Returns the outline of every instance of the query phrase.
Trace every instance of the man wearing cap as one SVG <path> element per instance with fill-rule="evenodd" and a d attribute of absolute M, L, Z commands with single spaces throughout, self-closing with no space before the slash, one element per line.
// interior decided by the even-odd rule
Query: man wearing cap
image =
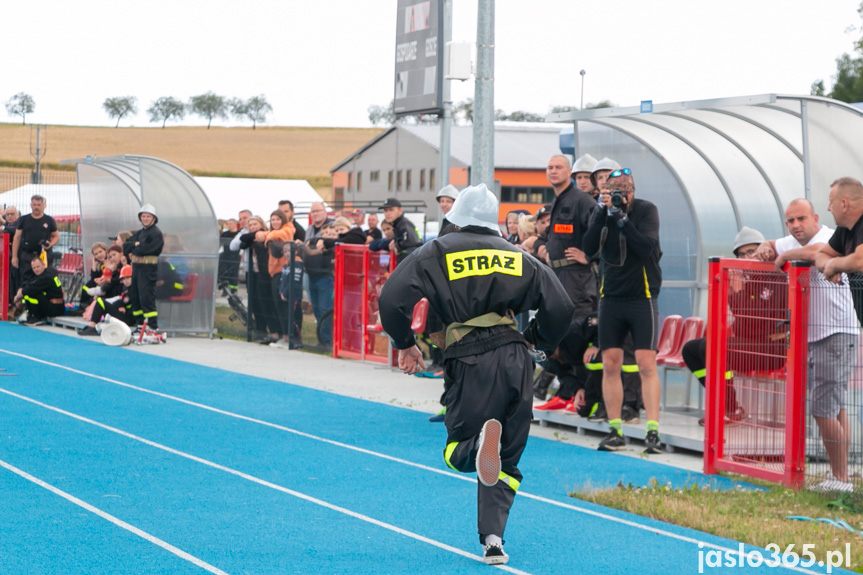
<path fill-rule="evenodd" d="M 382 207 L 385 215 L 385 220 L 393 226 L 393 239 L 390 243 L 390 251 L 395 254 L 399 264 L 418 247 L 422 245 L 422 241 L 417 230 L 414 226 L 403 214 L 403 208 L 401 202 L 395 198 L 388 198 Z"/>
<path fill-rule="evenodd" d="M 603 355 L 602 393 L 610 426 L 609 434 L 600 443 L 599 450 L 615 451 L 626 448 L 621 429 L 621 413 L 624 393 L 621 375 L 624 342 L 628 333 L 632 335 L 642 388 L 642 396 L 648 418 L 644 453 L 660 453 L 662 446 L 658 431 L 659 423 L 660 386 L 656 362 L 659 328 L 657 301 L 662 280 L 659 262 L 662 254 L 659 241 L 659 217 L 657 207 L 649 201 L 634 198 L 635 188 L 633 176 L 629 169 L 611 171 L 602 191 L 602 205 L 594 214 L 584 238 L 584 249 L 589 255 L 597 254 L 600 259 L 600 300 L 598 310 L 599 347 Z"/>
<path fill-rule="evenodd" d="M 594 157 L 589 154 L 585 154 L 577 159 L 573 165 L 571 176 L 577 188 L 589 194 L 593 199 L 597 199 L 599 194 L 599 189 L 595 186 L 591 177 L 597 161 Z"/>
<path fill-rule="evenodd" d="M 548 229 L 550 225 L 551 211 L 551 204 L 545 204 L 537 210 L 535 217 L 535 226 L 537 235 L 537 239 L 534 243 L 533 248 L 533 255 L 544 263 L 548 264 L 548 254 L 547 247 Z"/>
<path fill-rule="evenodd" d="M 554 155 L 549 160 L 547 167 L 547 178 L 556 194 L 551 206 L 549 227 L 547 233 L 548 262 L 564 287 L 574 306 L 574 313 L 571 319 L 571 328 L 561 343 L 560 350 L 568 366 L 558 373 L 561 384 L 558 394 L 547 403 L 536 407 L 541 410 L 562 410 L 572 401 L 579 381 L 585 379 L 587 375 L 584 367 L 583 356 L 587 343 L 582 336 L 581 324 L 587 315 L 594 313 L 597 303 L 597 292 L 596 275 L 582 248 L 582 239 L 597 203 L 572 183 L 569 159 L 562 155 Z"/>
<path fill-rule="evenodd" d="M 463 189 L 447 217 L 457 228 L 452 233 L 437 238 L 418 249 L 395 269 L 379 296 L 381 323 L 399 352 L 399 367 L 405 374 L 413 374 L 425 368 L 411 328 L 412 308 L 424 296 L 446 326 L 445 394 L 447 442 L 443 458 L 450 468 L 463 473 L 478 472 L 478 530 L 486 564 L 502 564 L 508 560 L 501 540 L 522 475 L 517 466 L 529 435 L 531 415 L 533 365 L 527 346 L 531 344 L 543 350 L 552 350 L 568 329 L 573 305 L 550 269 L 501 238 L 498 226 L 498 201 L 484 184 Z M 538 312 L 523 334 L 517 331 L 515 315 L 535 308 Z"/>
<path fill-rule="evenodd" d="M 362 228 L 365 222 L 365 211 L 359 208 L 354 209 L 354 210 L 346 212 L 345 215 L 350 217 L 353 222 L 357 227 Z"/>
<path fill-rule="evenodd" d="M 138 218 L 143 227 L 137 231 L 124 242 L 123 250 L 127 258 L 132 263 L 132 282 L 130 290 L 130 303 L 138 326 L 142 327 L 145 320 L 149 329 L 154 330 L 158 329 L 158 316 L 156 306 L 156 293 L 158 278 L 158 260 L 164 245 L 163 234 L 157 226 L 158 218 L 154 207 L 150 204 L 144 204 L 138 212 Z"/>

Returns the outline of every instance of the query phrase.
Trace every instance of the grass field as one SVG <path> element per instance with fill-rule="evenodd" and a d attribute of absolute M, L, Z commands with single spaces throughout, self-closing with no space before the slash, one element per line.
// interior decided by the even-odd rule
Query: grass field
<path fill-rule="evenodd" d="M 380 129 L 276 127 L 259 127 L 255 130 L 244 127 L 223 128 L 214 127 L 209 130 L 203 127 L 130 128 L 49 126 L 42 133 L 43 147 L 48 146 L 43 162 L 57 165 L 61 160 L 97 156 L 132 154 L 158 157 L 173 163 L 195 175 L 269 177 L 307 179 L 319 192 L 330 188 L 329 169 L 379 133 Z M 31 163 L 33 159 L 30 154 L 31 144 L 35 147 L 35 130 L 31 135 L 31 127 L 18 124 L 0 123 L 0 162 L 15 163 Z"/>

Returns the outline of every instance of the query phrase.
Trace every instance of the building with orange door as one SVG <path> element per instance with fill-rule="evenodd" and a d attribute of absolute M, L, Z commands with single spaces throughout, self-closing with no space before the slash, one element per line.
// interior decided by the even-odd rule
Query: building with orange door
<path fill-rule="evenodd" d="M 395 197 L 404 202 L 424 202 L 429 220 L 437 219 L 436 193 L 443 187 L 439 172 L 440 129 L 438 125 L 397 125 L 386 130 L 332 168 L 333 198 L 336 202 L 381 203 L 388 197 Z M 501 200 L 500 219 L 502 224 L 507 212 L 521 207 L 535 213 L 541 204 L 551 202 L 554 194 L 544 174 L 549 157 L 560 153 L 560 133 L 564 124 L 497 122 L 495 126 L 495 192 Z M 460 189 L 470 184 L 473 126 L 452 126 L 451 133 L 449 182 Z"/>

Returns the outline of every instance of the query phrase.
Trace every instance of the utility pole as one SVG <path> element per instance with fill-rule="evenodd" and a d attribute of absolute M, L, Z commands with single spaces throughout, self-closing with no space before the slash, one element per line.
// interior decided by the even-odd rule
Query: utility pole
<path fill-rule="evenodd" d="M 440 153 L 439 164 L 439 190 L 449 184 L 451 127 L 452 121 L 451 81 L 444 75 L 442 90 L 442 105 L 443 111 L 440 126 L 440 142 L 439 147 Z M 449 50 L 448 44 L 452 39 L 452 0 L 440 0 L 444 3 L 443 8 L 444 15 L 443 28 L 443 47 L 445 51 Z M 445 53 L 445 61 L 448 61 L 449 55 Z M 432 190 L 435 194 L 438 190 Z"/>
<path fill-rule="evenodd" d="M 473 137 L 473 143 L 470 185 L 486 184 L 489 190 L 495 193 L 494 170 L 494 7 L 494 0 L 479 0 L 478 5 L 477 32 L 477 67 L 475 85 Z"/>
<path fill-rule="evenodd" d="M 36 184 L 42 184 L 41 161 L 45 156 L 47 149 L 47 144 L 44 150 L 41 146 L 41 128 L 44 126 L 36 124 L 35 126 L 31 125 L 31 141 L 30 152 L 35 161 L 35 169 L 31 174 L 31 183 Z M 35 127 L 36 131 L 36 140 L 35 151 L 32 144 L 33 128 Z"/>

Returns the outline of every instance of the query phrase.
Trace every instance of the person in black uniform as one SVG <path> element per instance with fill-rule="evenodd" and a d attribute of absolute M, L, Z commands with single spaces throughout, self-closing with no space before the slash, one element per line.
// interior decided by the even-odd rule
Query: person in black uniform
<path fill-rule="evenodd" d="M 657 207 L 649 201 L 634 198 L 635 187 L 631 169 L 611 171 L 602 193 L 603 207 L 595 212 L 584 238 L 584 251 L 600 255 L 600 301 L 598 311 L 599 345 L 603 355 L 603 372 L 602 391 L 610 428 L 609 434 L 599 444 L 599 450 L 612 451 L 624 449 L 625 445 L 621 430 L 621 412 L 623 397 L 621 374 L 624 342 L 628 333 L 632 336 L 638 370 L 642 384 L 642 396 L 647 416 L 646 453 L 660 453 L 662 446 L 658 432 L 659 420 L 660 387 L 656 362 L 659 328 L 657 301 L 662 280 L 659 262 L 662 254 L 659 241 L 659 217 Z"/>
<path fill-rule="evenodd" d="M 161 253 L 164 245 L 163 234 L 156 225 L 158 221 L 154 206 L 146 204 L 138 211 L 138 217 L 143 227 L 127 239 L 124 244 L 123 249 L 133 268 L 132 283 L 130 290 L 130 297 L 131 305 L 139 327 L 146 321 L 149 329 L 154 330 L 158 329 L 158 317 L 156 305 L 156 292 L 158 277 L 158 257 Z"/>
<path fill-rule="evenodd" d="M 444 369 L 447 441 L 443 459 L 450 468 L 465 473 L 478 472 L 478 528 L 486 564 L 506 563 L 502 539 L 512 503 L 523 476 L 517 466 L 528 436 L 532 414 L 532 383 L 533 365 L 528 347 L 529 343 L 543 350 L 552 350 L 569 329 L 573 306 L 560 283 L 548 268 L 501 237 L 498 225 L 498 200 L 483 184 L 463 189 L 447 217 L 458 229 L 417 249 L 396 268 L 380 294 L 380 314 L 383 327 L 398 350 L 399 369 L 410 375 L 426 368 L 410 327 L 413 307 L 424 296 L 446 327 L 445 335 L 435 334 L 446 342 Z M 536 315 L 523 334 L 517 331 L 515 314 L 536 308 Z"/>
<path fill-rule="evenodd" d="M 36 257 L 30 261 L 32 275 L 26 279 L 16 295 L 15 302 L 23 305 L 27 312 L 27 319 L 23 322 L 32 325 L 44 324 L 46 319 L 58 316 L 63 316 L 65 311 L 64 296 L 61 283 L 54 268 L 47 267 L 41 257 Z"/>
<path fill-rule="evenodd" d="M 42 195 L 32 195 L 31 200 L 31 213 L 20 218 L 12 240 L 11 259 L 12 267 L 18 270 L 18 285 L 22 285 L 28 279 L 32 277 L 32 271 L 30 261 L 40 256 L 43 251 L 47 253 L 45 263 L 50 266 L 53 262 L 53 253 L 52 249 L 59 241 L 59 234 L 56 221 L 44 212 L 46 201 Z"/>
<path fill-rule="evenodd" d="M 411 221 L 404 217 L 402 204 L 397 198 L 388 198 L 382 208 L 385 215 L 385 220 L 391 223 L 393 227 L 393 239 L 390 243 L 390 251 L 394 253 L 397 259 L 397 263 L 401 263 L 405 258 L 423 243 L 416 229 Z"/>
<path fill-rule="evenodd" d="M 549 263 L 574 304 L 574 312 L 569 332 L 561 343 L 559 356 L 566 360 L 555 368 L 561 386 L 556 396 L 547 403 L 536 407 L 541 410 L 559 410 L 571 407 L 576 390 L 582 386 L 587 377 L 583 356 L 588 343 L 584 340 L 581 327 L 585 318 L 596 311 L 597 301 L 597 286 L 596 275 L 582 248 L 582 239 L 590 221 L 591 214 L 597 209 L 597 202 L 572 183 L 569 159 L 561 154 L 550 157 L 547 168 L 547 179 L 552 186 L 556 196 L 551 206 L 550 224 L 546 233 L 546 246 Z"/>

